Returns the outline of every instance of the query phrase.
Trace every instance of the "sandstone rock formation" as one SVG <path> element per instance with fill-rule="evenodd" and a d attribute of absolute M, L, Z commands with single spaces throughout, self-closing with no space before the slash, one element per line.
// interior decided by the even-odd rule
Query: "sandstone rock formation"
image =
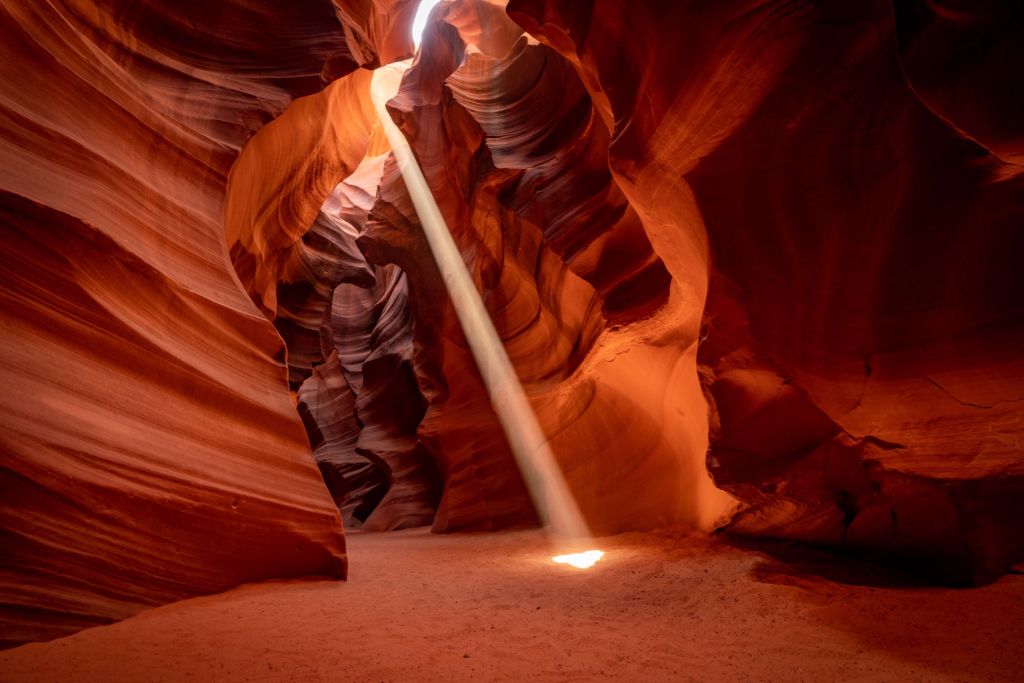
<path fill-rule="evenodd" d="M 422 50 L 392 106 L 414 149 L 546 431 L 592 527 L 604 532 L 681 523 L 709 526 L 729 507 L 729 498 L 714 490 L 703 466 L 706 432 L 705 408 L 693 366 L 703 290 L 671 292 L 669 273 L 652 251 L 637 217 L 613 182 L 606 161 L 608 137 L 576 73 L 554 51 L 527 39 L 494 2 L 467 2 L 439 7 L 424 36 Z M 497 528 L 534 522 L 534 514 L 453 314 L 444 300 L 442 287 L 401 182 L 385 172 L 380 194 L 358 243 L 371 262 L 400 266 L 408 277 L 414 344 L 423 350 L 412 359 L 427 410 L 418 430 L 420 441 L 440 466 L 445 486 L 434 523 L 434 529 Z"/>
<path fill-rule="evenodd" d="M 609 163 L 649 230 L 706 228 L 714 272 L 700 359 L 713 416 L 709 468 L 718 483 L 749 506 L 731 526 L 744 532 L 838 544 L 911 560 L 949 581 L 987 580 L 1024 552 L 1017 525 L 1024 512 L 1021 401 L 1024 397 L 1022 274 L 1014 256 L 1023 248 L 1024 190 L 1014 163 L 1021 119 L 1009 115 L 1022 102 L 1018 89 L 998 89 L 1004 74 L 993 55 L 1010 53 L 1019 23 L 1000 32 L 1005 38 L 968 58 L 994 72 L 977 106 L 953 107 L 954 71 L 930 73 L 915 52 L 930 49 L 964 50 L 961 42 L 904 45 L 911 83 L 921 83 L 930 111 L 903 73 L 890 3 L 671 3 L 663 7 L 605 2 L 586 3 L 510 0 L 510 16 L 573 62 L 613 128 Z M 928 3 L 937 23 L 946 22 L 939 3 Z M 957 127 L 935 115 L 945 110 Z M 956 127 L 974 132 L 970 141 Z"/>
<path fill-rule="evenodd" d="M 459 0 L 438 5 L 390 111 L 411 144 L 587 520 L 600 533 L 680 524 L 708 530 L 728 521 L 734 532 L 807 541 L 906 560 L 949 582 L 987 581 L 1024 557 L 1024 457 L 1021 445 L 1024 365 L 1022 110 L 1019 88 L 1021 11 L 993 2 L 845 2 L 539 0 Z M 537 520 L 367 97 L 372 68 L 411 56 L 411 0 L 344 0 L 104 3 L 70 0 L 33 7 L 3 1 L 0 102 L 3 353 L 3 641 L 45 639 L 152 605 L 265 577 L 346 572 L 342 525 L 379 530 L 431 524 L 436 531 L 507 528 Z"/>
<path fill-rule="evenodd" d="M 686 523 L 709 528 L 731 505 L 729 498 L 714 489 L 702 463 L 706 442 L 706 410 L 693 367 L 704 283 L 672 290 L 670 274 L 651 248 L 638 217 L 612 180 L 606 158 L 609 139 L 576 72 L 552 50 L 526 38 L 496 2 L 466 2 L 441 6 L 394 105 L 507 346 L 592 526 L 603 532 Z M 401 179 L 374 143 L 358 169 L 353 158 L 340 165 L 320 152 L 342 109 L 329 106 L 314 117 L 293 108 L 254 138 L 234 168 L 228 192 L 228 242 L 243 284 L 288 342 L 291 380 L 320 467 L 348 524 L 387 529 L 433 521 L 434 530 L 497 528 L 536 523 L 536 518 L 429 254 Z M 353 173 L 326 195 L 347 169 Z"/>
<path fill-rule="evenodd" d="M 284 345 L 239 286 L 224 248 L 222 209 L 226 176 L 241 146 L 258 128 L 280 114 L 294 97 L 318 92 L 323 63 L 347 52 L 330 7 L 313 1 L 287 7 L 264 2 L 100 4 L 73 0 L 65 3 L 2 2 L 0 17 L 2 239 L 0 246 L 2 331 L 2 544 L 0 637 L 5 643 L 48 638 L 129 615 L 148 606 L 269 577 L 346 573 L 344 542 L 338 515 L 309 456 L 308 442 L 284 385 Z"/>
<path fill-rule="evenodd" d="M 360 66 L 370 68 L 411 57 L 413 50 L 410 28 L 419 4 L 418 0 L 332 0 L 350 59 Z"/>

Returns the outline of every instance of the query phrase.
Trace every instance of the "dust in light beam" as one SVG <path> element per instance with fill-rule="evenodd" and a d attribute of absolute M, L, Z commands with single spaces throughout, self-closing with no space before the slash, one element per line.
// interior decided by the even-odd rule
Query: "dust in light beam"
<path fill-rule="evenodd" d="M 371 87 L 371 98 L 446 288 L 497 415 L 540 519 L 554 535 L 573 540 L 577 548 L 591 534 L 535 415 L 523 388 L 451 234 L 408 141 L 396 125 L 387 109 L 387 102 L 397 94 L 405 71 L 411 66 L 412 59 L 382 66 L 374 71 Z M 590 568 L 603 554 L 599 549 L 557 556 L 552 560 L 580 568 Z M 432 0 L 424 0 L 421 10 Z"/>

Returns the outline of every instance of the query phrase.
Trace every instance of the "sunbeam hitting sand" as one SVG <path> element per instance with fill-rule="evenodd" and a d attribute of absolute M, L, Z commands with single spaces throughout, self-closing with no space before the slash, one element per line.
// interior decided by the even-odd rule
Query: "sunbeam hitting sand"
<path fill-rule="evenodd" d="M 411 60 L 388 65 L 374 72 L 371 88 L 371 97 L 448 293 L 520 472 L 529 491 L 538 515 L 553 533 L 575 544 L 584 543 L 590 535 L 587 525 L 568 486 L 487 310 L 466 266 L 408 142 L 393 121 L 386 104 L 398 91 L 403 75 L 411 65 Z"/>
<path fill-rule="evenodd" d="M 1024 267 L 1024 8 L 1019 0 L 299 0 L 0 0 L 0 681 L 572 681 L 1024 681 Z"/>
<path fill-rule="evenodd" d="M 921 587 L 900 574 L 853 562 L 837 575 L 827 554 L 809 553 L 782 561 L 705 537 L 666 532 L 624 535 L 600 539 L 607 555 L 588 572 L 551 564 L 552 541 L 540 531 L 438 536 L 414 529 L 390 534 L 351 534 L 352 572 L 349 581 L 277 581 L 245 586 L 221 595 L 195 599 L 151 610 L 118 624 L 92 629 L 64 639 L 0 653 L 0 680 L 5 681 L 259 681 L 684 681 L 789 680 L 910 681 L 1009 681 L 1019 674 L 1024 655 L 1024 576 L 1012 575 L 976 591 Z M 814 573 L 832 570 L 828 579 Z"/>

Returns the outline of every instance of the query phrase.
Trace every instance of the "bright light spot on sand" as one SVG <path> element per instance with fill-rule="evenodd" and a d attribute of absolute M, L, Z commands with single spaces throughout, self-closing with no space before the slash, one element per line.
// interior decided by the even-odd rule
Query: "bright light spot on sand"
<path fill-rule="evenodd" d="M 437 5 L 440 0 L 422 0 L 417 10 L 412 26 L 412 37 L 416 48 L 418 49 L 420 45 L 422 34 L 431 10 Z"/>
<path fill-rule="evenodd" d="M 562 564 L 567 564 L 580 569 L 586 569 L 591 567 L 604 556 L 604 552 L 599 550 L 590 550 L 582 552 L 556 556 L 552 558 L 555 563 Z"/>

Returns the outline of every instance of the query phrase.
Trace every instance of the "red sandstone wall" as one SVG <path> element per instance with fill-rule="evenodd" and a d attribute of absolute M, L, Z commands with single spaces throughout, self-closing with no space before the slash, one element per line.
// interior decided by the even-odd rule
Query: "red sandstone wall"
<path fill-rule="evenodd" d="M 986 2 L 965 11 L 958 3 L 814 2 L 627 3 L 591 0 L 468 0 L 438 8 L 421 56 L 393 104 L 587 518 L 601 532 L 683 523 L 709 529 L 741 502 L 733 531 L 824 543 L 912 561 L 948 581 L 984 581 L 1023 556 L 1024 458 L 1021 451 L 1024 186 L 1020 172 L 1019 16 Z M 0 137 L 2 346 L 3 640 L 45 638 L 127 615 L 147 606 L 270 576 L 345 572 L 339 507 L 348 524 L 385 529 L 432 522 L 436 531 L 534 524 L 532 511 L 387 149 L 375 135 L 363 69 L 410 55 L 405 26 L 416 8 L 403 0 L 141 4 L 69 2 L 55 5 L 2 4 Z"/>
<path fill-rule="evenodd" d="M 129 615 L 148 606 L 270 577 L 315 574 L 345 575 L 345 546 L 338 514 L 310 457 L 307 439 L 286 388 L 283 343 L 240 286 L 225 252 L 222 207 L 226 176 L 241 146 L 256 130 L 282 112 L 294 97 L 318 91 L 325 61 L 345 62 L 346 49 L 330 4 L 253 2 L 97 3 L 73 1 L 58 3 L 3 2 L 0 8 L 0 178 L 3 236 L 0 246 L 0 329 L 2 556 L 0 574 L 0 640 L 7 643 L 52 637 Z"/>
<path fill-rule="evenodd" d="M 1024 384 L 1024 284 L 1017 256 L 1024 247 L 1024 188 L 1014 159 L 1022 122 L 1007 115 L 1021 106 L 1021 91 L 1010 84 L 1020 62 L 999 63 L 993 55 L 1012 53 L 1010 37 L 967 48 L 992 27 L 994 7 L 969 9 L 965 18 L 939 2 L 916 8 L 918 24 L 904 25 L 903 65 L 890 3 L 640 3 L 510 0 L 510 16 L 573 62 L 612 129 L 610 165 L 667 264 L 657 236 L 706 229 L 713 269 L 701 354 L 702 375 L 712 409 L 709 467 L 717 483 L 747 504 L 731 527 L 744 532 L 840 545 L 913 561 L 949 581 L 987 580 L 1024 552 L 1018 529 L 1024 490 L 1020 403 Z M 982 79 L 968 102 L 951 96 L 961 86 L 949 68 L 920 56 L 926 49 L 961 56 Z M 1000 16 L 1003 36 L 1018 35 L 1021 16 Z"/>

